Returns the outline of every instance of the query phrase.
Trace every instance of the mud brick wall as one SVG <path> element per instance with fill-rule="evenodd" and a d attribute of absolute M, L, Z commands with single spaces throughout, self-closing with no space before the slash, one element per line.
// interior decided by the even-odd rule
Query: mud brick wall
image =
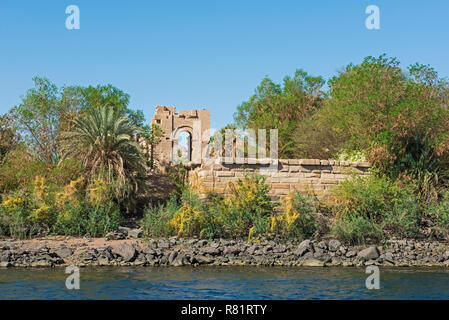
<path fill-rule="evenodd" d="M 268 164 L 254 163 L 246 159 L 243 164 L 232 163 L 230 164 L 221 163 L 221 164 L 202 165 L 189 172 L 190 182 L 195 179 L 200 180 L 203 187 L 204 192 L 214 191 L 222 194 L 227 192 L 229 181 L 236 182 L 239 178 L 243 178 L 246 173 L 253 173 L 267 175 L 267 182 L 272 188 L 269 195 L 272 197 L 273 201 L 279 201 L 291 191 L 298 191 L 305 194 L 312 194 L 319 198 L 324 198 L 333 187 L 353 174 L 364 175 L 368 175 L 369 163 L 365 162 L 357 162 L 311 159 L 287 159 L 279 160 L 276 170 L 276 165 L 270 170 Z"/>

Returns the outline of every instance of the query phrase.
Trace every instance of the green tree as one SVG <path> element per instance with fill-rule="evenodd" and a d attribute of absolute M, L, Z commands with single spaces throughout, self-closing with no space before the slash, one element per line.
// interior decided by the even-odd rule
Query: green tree
<path fill-rule="evenodd" d="M 407 72 L 401 69 L 396 59 L 383 55 L 377 58 L 368 57 L 359 65 L 349 64 L 344 71 L 330 80 L 330 97 L 320 112 L 320 116 L 327 126 L 333 130 L 334 134 L 347 141 L 352 150 L 364 150 L 369 161 L 384 173 L 394 177 L 405 173 L 417 178 L 422 190 L 448 179 L 447 167 L 449 163 L 449 112 L 447 107 L 449 94 L 447 81 L 439 78 L 437 72 L 429 66 L 417 64 L 408 67 Z"/>
<path fill-rule="evenodd" d="M 11 111 L 9 117 L 20 134 L 33 153 L 41 160 L 51 163 L 57 162 L 60 156 L 59 151 L 59 140 L 62 131 L 69 130 L 73 119 L 79 115 L 90 112 L 90 110 L 104 106 L 111 108 L 118 114 L 127 115 L 132 124 L 143 128 L 145 120 L 142 110 L 135 110 L 128 108 L 130 96 L 112 85 L 103 85 L 83 87 L 79 86 L 65 86 L 60 89 L 46 78 L 34 77 L 34 88 L 27 91 L 20 105 L 14 107 Z"/>
<path fill-rule="evenodd" d="M 15 129 L 12 125 L 12 120 L 6 115 L 4 116 L 0 116 L 0 164 L 7 154 L 19 144 L 20 138 Z"/>
<path fill-rule="evenodd" d="M 35 87 L 27 91 L 26 95 L 22 99 L 22 103 L 11 110 L 10 116 L 22 137 L 30 149 L 37 155 L 39 159 L 50 163 L 55 162 L 58 158 L 58 142 L 60 134 L 70 120 L 70 116 L 76 114 L 78 106 L 78 101 L 76 98 L 76 90 L 68 89 L 58 90 L 58 88 L 46 78 L 33 77 Z"/>
<path fill-rule="evenodd" d="M 154 167 L 154 150 L 156 146 L 161 140 L 164 134 L 164 130 L 158 125 L 154 123 L 150 126 L 148 125 L 142 126 L 141 135 L 146 141 L 147 145 L 146 150 L 146 158 L 151 160 L 149 162 L 149 167 L 152 168 Z"/>
<path fill-rule="evenodd" d="M 62 155 L 62 159 L 73 158 L 80 160 L 83 165 L 85 172 L 88 176 L 92 176 L 102 173 L 106 173 L 108 183 L 115 179 L 120 180 L 121 186 L 131 181 L 137 187 L 137 179 L 146 173 L 146 166 L 145 159 L 142 153 L 139 145 L 133 138 L 140 130 L 137 126 L 133 125 L 128 118 L 112 108 L 105 106 L 99 106 L 99 107 L 88 111 L 87 113 L 73 120 L 73 124 L 71 130 L 63 133 L 61 147 Z"/>
<path fill-rule="evenodd" d="M 320 77 L 315 77 L 308 75 L 304 70 L 297 70 L 293 77 L 285 77 L 282 85 L 277 84 L 267 77 L 262 80 L 255 93 L 250 99 L 237 107 L 237 111 L 234 115 L 234 119 L 237 126 L 243 130 L 250 129 L 278 129 L 279 148 L 278 150 L 280 158 L 287 158 L 292 156 L 294 148 L 292 137 L 299 122 L 300 121 L 315 111 L 320 108 L 324 95 L 322 89 L 325 81 Z"/>

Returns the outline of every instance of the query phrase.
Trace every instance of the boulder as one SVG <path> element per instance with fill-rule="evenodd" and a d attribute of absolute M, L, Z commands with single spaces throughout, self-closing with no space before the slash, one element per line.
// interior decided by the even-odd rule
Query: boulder
<path fill-rule="evenodd" d="M 140 238 L 142 235 L 143 234 L 143 230 L 139 228 L 137 229 L 131 229 L 126 233 L 128 233 L 128 237 L 131 238 Z"/>
<path fill-rule="evenodd" d="M 445 252 L 443 256 L 445 260 L 449 260 L 449 250 L 445 251 Z"/>
<path fill-rule="evenodd" d="M 57 249 L 55 252 L 58 256 L 62 258 L 66 258 L 72 255 L 73 253 L 73 252 L 70 248 L 64 247 Z"/>
<path fill-rule="evenodd" d="M 169 266 L 170 265 L 172 265 L 174 260 L 175 260 L 178 255 L 178 252 L 176 251 L 172 251 L 169 256 L 168 259 Z"/>
<path fill-rule="evenodd" d="M 137 252 L 135 248 L 131 245 L 126 243 L 123 243 L 113 248 L 112 251 L 113 253 L 122 257 L 125 262 L 131 262 L 136 258 L 137 254 Z"/>
<path fill-rule="evenodd" d="M 305 254 L 307 252 L 313 252 L 313 245 L 311 241 L 309 240 L 305 240 L 301 242 L 295 252 L 296 255 L 301 256 Z"/>
<path fill-rule="evenodd" d="M 380 255 L 379 251 L 378 251 L 377 247 L 373 246 L 372 246 L 358 252 L 357 256 L 362 259 L 365 260 L 373 260 L 377 259 Z"/>
<path fill-rule="evenodd" d="M 330 251 L 335 252 L 341 247 L 341 242 L 337 240 L 334 239 L 329 241 L 328 246 Z"/>
<path fill-rule="evenodd" d="M 106 241 L 115 240 L 121 240 L 126 239 L 127 235 L 128 234 L 122 231 L 116 231 L 114 232 L 110 232 L 105 235 L 105 239 Z"/>
<path fill-rule="evenodd" d="M 326 242 L 324 241 L 320 241 L 317 245 L 316 247 L 321 249 L 326 250 L 327 248 L 328 247 Z"/>

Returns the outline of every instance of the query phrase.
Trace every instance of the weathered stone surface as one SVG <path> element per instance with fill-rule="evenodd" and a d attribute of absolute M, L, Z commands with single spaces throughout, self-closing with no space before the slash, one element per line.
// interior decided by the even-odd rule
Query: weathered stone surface
<path fill-rule="evenodd" d="M 366 163 L 342 161 L 311 159 L 281 159 L 277 165 L 273 165 L 273 169 L 266 181 L 272 187 L 269 196 L 276 200 L 281 200 L 292 190 L 296 190 L 300 192 L 313 192 L 315 196 L 321 198 L 325 197 L 334 186 L 343 181 L 352 174 L 360 175 L 364 175 L 368 174 L 368 168 Z M 226 163 L 209 165 L 210 164 L 204 164 L 189 172 L 189 178 L 193 182 L 200 177 L 203 182 L 207 191 L 215 191 L 219 193 L 227 192 L 226 184 L 230 182 L 235 182 L 247 172 L 262 173 L 262 171 L 267 169 L 267 164 L 261 163 L 261 159 L 246 159 L 242 163 L 237 163 L 236 159 L 231 159 L 231 164 Z"/>
<path fill-rule="evenodd" d="M 330 240 L 328 244 L 329 250 L 333 252 L 337 251 L 340 247 L 341 246 L 341 242 L 337 240 L 333 239 L 334 240 Z"/>
<path fill-rule="evenodd" d="M 128 237 L 131 238 L 140 238 L 143 234 L 143 230 L 139 228 L 137 229 L 132 229 L 128 231 Z"/>
<path fill-rule="evenodd" d="M 126 243 L 124 243 L 112 248 L 112 252 L 122 257 L 125 262 L 130 262 L 134 260 L 137 254 L 137 252 L 135 248 L 131 245 Z"/>
<path fill-rule="evenodd" d="M 117 231 L 115 232 L 110 232 L 105 235 L 105 239 L 108 241 L 113 240 L 122 240 L 126 238 L 127 235 L 128 234 L 122 231 Z"/>
<path fill-rule="evenodd" d="M 73 254 L 73 250 L 69 249 L 71 248 L 64 247 L 55 251 L 58 256 L 62 258 L 66 258 L 72 255 Z"/>
<path fill-rule="evenodd" d="M 201 163 L 201 156 L 208 144 L 208 139 L 203 139 L 197 140 L 196 136 L 193 131 L 197 124 L 199 122 L 201 131 L 197 133 L 199 137 L 205 137 L 204 132 L 208 132 L 210 125 L 210 111 L 205 109 L 199 110 L 179 110 L 177 113 L 175 107 L 161 106 L 156 106 L 156 111 L 151 123 L 156 124 L 163 130 L 164 134 L 160 141 L 155 148 L 154 154 L 157 161 L 156 165 L 171 161 L 173 140 L 172 134 L 178 131 L 179 128 L 183 128 L 189 132 L 192 139 L 192 149 L 190 153 L 193 162 L 197 163 Z M 144 140 L 140 143 L 145 144 Z M 199 159 L 197 158 L 199 154 Z"/>
<path fill-rule="evenodd" d="M 199 240 L 173 238 L 156 240 L 134 241 L 124 240 L 110 246 L 103 244 L 97 248 L 93 243 L 87 245 L 81 241 L 76 247 L 76 252 L 70 255 L 70 260 L 64 261 L 61 257 L 69 254 L 75 247 L 73 243 L 68 245 L 50 241 L 47 245 L 21 247 L 20 241 L 10 241 L 7 246 L 0 241 L 0 266 L 7 267 L 51 267 L 61 265 L 74 264 L 80 266 L 94 265 L 105 266 L 109 265 L 138 266 L 162 266 L 166 265 L 177 266 L 208 264 L 216 265 L 315 266 L 359 266 L 369 265 L 392 266 L 449 266 L 449 247 L 445 243 L 393 240 L 380 247 L 367 247 L 360 251 L 360 247 L 346 247 L 334 241 L 316 243 L 309 240 L 302 241 L 299 245 L 295 241 L 271 240 L 255 237 L 254 243 L 248 243 L 246 239 L 221 239 L 209 240 L 198 245 Z M 157 247 L 160 243 L 162 248 Z"/>
<path fill-rule="evenodd" d="M 306 252 L 313 252 L 313 246 L 311 241 L 309 240 L 305 240 L 301 242 L 295 252 L 295 254 L 299 256 L 303 256 Z"/>
<path fill-rule="evenodd" d="M 372 246 L 358 252 L 357 256 L 362 259 L 367 260 L 373 260 L 378 258 L 380 254 L 377 248 L 378 247 Z"/>

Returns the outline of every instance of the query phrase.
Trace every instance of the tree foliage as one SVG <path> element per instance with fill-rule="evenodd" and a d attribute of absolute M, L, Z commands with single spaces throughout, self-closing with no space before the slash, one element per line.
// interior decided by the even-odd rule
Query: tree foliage
<path fill-rule="evenodd" d="M 293 156 L 293 135 L 299 122 L 319 108 L 323 99 L 323 94 L 322 87 L 325 81 L 320 77 L 315 77 L 308 75 L 304 70 L 297 70 L 293 77 L 285 77 L 282 85 L 275 83 L 267 77 L 263 79 L 259 86 L 257 87 L 254 95 L 247 101 L 238 106 L 234 118 L 236 125 L 243 130 L 250 129 L 277 129 L 279 142 L 279 157 L 286 158 Z"/>
<path fill-rule="evenodd" d="M 63 159 L 70 158 L 79 159 L 83 165 L 86 174 L 90 176 L 102 173 L 105 173 L 109 182 L 116 178 L 124 184 L 128 181 L 132 181 L 136 184 L 136 175 L 143 175 L 146 170 L 146 165 L 145 160 L 139 145 L 133 138 L 135 134 L 139 132 L 139 128 L 131 123 L 129 119 L 110 107 L 105 106 L 101 106 L 91 110 L 85 116 L 77 118 L 73 121 L 73 126 L 71 130 L 63 133 L 61 148 Z"/>

